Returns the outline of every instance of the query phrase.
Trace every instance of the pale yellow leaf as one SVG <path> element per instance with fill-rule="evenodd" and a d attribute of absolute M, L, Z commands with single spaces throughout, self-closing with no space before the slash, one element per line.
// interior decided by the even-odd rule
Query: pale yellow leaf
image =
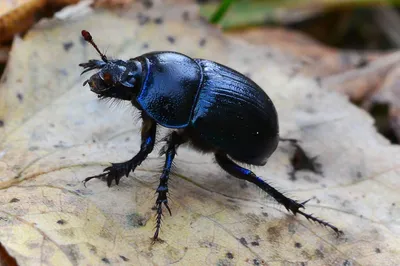
<path fill-rule="evenodd" d="M 292 75 L 295 63 L 289 58 L 265 47 L 258 47 L 226 37 L 200 20 L 189 5 L 156 7 L 144 12 L 137 7 L 122 14 L 97 11 L 84 17 L 67 20 L 50 20 L 39 24 L 22 40 L 15 40 L 8 66 L 0 86 L 0 181 L 0 241 L 20 265 L 98 265 L 105 264 L 150 265 L 400 265 L 400 170 L 400 149 L 377 134 L 370 116 L 352 105 L 342 96 L 319 87 L 312 79 Z M 344 236 L 338 238 L 330 230 L 309 222 L 301 217 L 294 217 L 254 186 L 230 177 L 215 164 L 211 155 L 200 154 L 186 147 L 180 147 L 175 162 L 177 166 L 170 182 L 172 216 L 165 215 L 161 235 L 162 241 L 151 245 L 154 225 L 154 194 L 163 160 L 156 152 L 128 178 L 123 178 L 119 186 L 108 187 L 100 180 L 91 181 L 84 187 L 81 181 L 88 176 L 100 173 L 111 162 L 122 162 L 132 157 L 140 147 L 140 124 L 132 107 L 128 103 L 113 107 L 101 101 L 82 84 L 87 77 L 81 77 L 78 64 L 99 56 L 89 45 L 83 45 L 80 33 L 82 29 L 89 30 L 102 50 L 116 58 L 127 59 L 151 50 L 174 50 L 196 57 L 211 59 L 250 75 L 272 98 L 279 112 L 281 136 L 299 138 L 305 150 L 322 164 L 323 176 L 304 171 L 297 173 L 295 181 L 290 179 L 290 160 L 293 150 L 289 144 L 282 142 L 265 167 L 252 168 L 257 174 L 292 197 L 301 200 L 313 199 L 307 204 L 306 211 L 332 223 L 344 231 Z"/>

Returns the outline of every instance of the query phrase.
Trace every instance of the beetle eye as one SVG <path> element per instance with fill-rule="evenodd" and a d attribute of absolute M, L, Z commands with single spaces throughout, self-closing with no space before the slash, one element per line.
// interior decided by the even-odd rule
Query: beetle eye
<path fill-rule="evenodd" d="M 111 85 L 112 83 L 112 76 L 109 72 L 105 72 L 103 75 L 103 79 L 106 84 Z"/>

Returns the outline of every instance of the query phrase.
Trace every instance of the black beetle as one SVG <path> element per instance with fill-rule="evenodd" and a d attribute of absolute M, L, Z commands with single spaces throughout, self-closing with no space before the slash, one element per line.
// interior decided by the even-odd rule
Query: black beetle
<path fill-rule="evenodd" d="M 238 165 L 233 160 L 247 164 L 262 166 L 276 149 L 279 141 L 279 132 L 277 112 L 272 102 L 265 92 L 254 82 L 245 76 L 225 66 L 209 60 L 191 58 L 182 54 L 168 51 L 148 53 L 126 61 L 109 59 L 99 51 L 89 32 L 83 30 L 82 35 L 87 42 L 91 43 L 100 55 L 102 60 L 90 60 L 79 65 L 84 68 L 83 73 L 96 69 L 101 70 L 90 77 L 83 85 L 89 84 L 91 90 L 97 94 L 99 98 L 114 98 L 130 101 L 141 113 L 143 121 L 141 136 L 142 140 L 140 151 L 130 160 L 107 167 L 102 174 L 86 178 L 84 183 L 94 178 L 106 179 L 109 187 L 114 179 L 117 185 L 121 177 L 126 176 L 145 160 L 152 151 L 156 140 L 156 129 L 158 124 L 167 128 L 175 129 L 165 138 L 166 143 L 161 151 L 166 157 L 164 167 L 157 190 L 158 196 L 156 202 L 156 229 L 153 239 L 158 239 L 161 222 L 163 203 L 171 215 L 167 199 L 169 174 L 178 146 L 188 142 L 201 151 L 214 153 L 216 161 L 225 171 L 237 178 L 246 180 L 256 185 L 275 199 L 289 211 L 295 214 L 299 213 L 308 219 L 331 228 L 337 233 L 342 233 L 339 229 L 332 225 L 300 210 L 306 202 L 300 203 L 285 196 L 249 170 Z"/>

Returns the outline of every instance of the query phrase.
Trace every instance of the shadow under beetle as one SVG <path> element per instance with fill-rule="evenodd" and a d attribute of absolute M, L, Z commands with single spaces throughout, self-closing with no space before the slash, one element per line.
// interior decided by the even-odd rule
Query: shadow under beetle
<path fill-rule="evenodd" d="M 142 122 L 140 151 L 130 160 L 120 163 L 114 163 L 109 167 L 105 168 L 102 174 L 86 178 L 85 183 L 94 178 L 106 180 L 109 187 L 114 179 L 117 185 L 122 177 L 126 176 L 145 160 L 153 150 L 156 139 L 157 124 L 174 130 L 165 138 L 166 142 L 161 151 L 165 158 L 165 163 L 156 192 L 158 196 L 156 200 L 156 224 L 154 240 L 158 238 L 161 225 L 163 206 L 171 213 L 167 197 L 169 176 L 173 160 L 180 145 L 188 142 L 201 151 L 214 153 L 216 161 L 222 169 L 237 178 L 246 180 L 256 185 L 294 214 L 300 214 L 308 219 L 330 228 L 340 235 L 340 230 L 331 224 L 302 211 L 306 202 L 300 203 L 285 196 L 249 170 L 238 165 L 233 160 L 247 164 L 262 166 L 266 164 L 267 160 L 276 149 L 280 139 L 277 112 L 271 100 L 259 86 L 247 77 L 223 65 L 208 60 L 193 58 L 174 52 L 150 52 L 126 61 L 109 59 L 99 51 L 89 32 L 82 30 L 82 37 L 92 45 L 100 55 L 102 60 L 90 60 L 79 65 L 84 68 L 82 74 L 95 69 L 101 69 L 84 82 L 101 98 L 115 98 L 129 101 L 141 112 Z"/>

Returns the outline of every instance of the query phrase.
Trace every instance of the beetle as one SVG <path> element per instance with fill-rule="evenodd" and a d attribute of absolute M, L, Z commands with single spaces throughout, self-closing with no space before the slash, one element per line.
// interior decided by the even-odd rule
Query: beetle
<path fill-rule="evenodd" d="M 153 150 L 156 140 L 157 125 L 172 129 L 165 139 L 166 143 L 161 150 L 161 154 L 165 155 L 165 162 L 157 190 L 156 209 L 156 227 L 153 239 L 158 239 L 163 211 L 163 204 L 171 215 L 171 211 L 168 202 L 168 182 L 173 160 L 180 145 L 188 143 L 200 151 L 213 154 L 218 165 L 232 176 L 253 183 L 267 193 L 294 215 L 299 214 L 310 220 L 332 229 L 339 234 L 340 230 L 331 224 L 302 211 L 307 201 L 301 203 L 287 197 L 249 170 L 240 166 L 236 162 L 263 167 L 276 149 L 280 140 L 279 134 L 278 115 L 273 103 L 266 93 L 253 81 L 240 73 L 228 67 L 209 60 L 193 58 L 180 53 L 168 51 L 150 52 L 128 60 L 108 59 L 98 48 L 89 32 L 82 30 L 82 37 L 95 48 L 103 60 L 92 60 L 78 65 L 84 68 L 82 74 L 92 70 L 99 69 L 97 73 L 93 74 L 83 85 L 89 84 L 91 91 L 97 94 L 99 98 L 114 98 L 129 101 L 141 112 L 142 122 L 140 151 L 131 159 L 121 163 L 114 163 L 100 174 L 86 178 L 84 183 L 94 178 L 99 178 L 107 181 L 107 185 L 111 186 L 113 179 L 118 186 L 121 178 L 134 171 L 147 157 Z"/>

